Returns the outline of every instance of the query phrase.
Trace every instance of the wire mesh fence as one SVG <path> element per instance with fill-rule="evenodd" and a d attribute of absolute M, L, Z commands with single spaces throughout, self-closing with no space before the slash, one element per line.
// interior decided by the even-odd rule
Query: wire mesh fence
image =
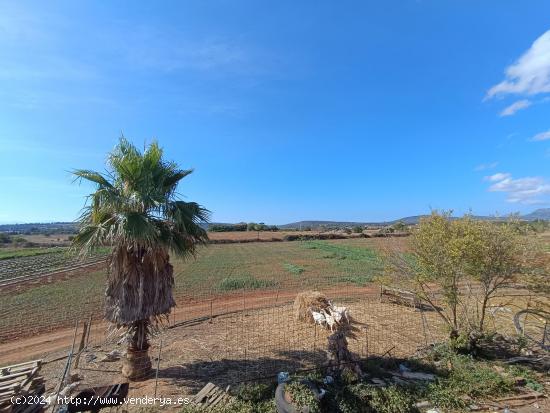
<path fill-rule="evenodd" d="M 296 320 L 292 305 L 297 294 L 307 290 L 319 290 L 337 305 L 347 307 L 357 326 L 355 337 L 349 340 L 349 349 L 357 359 L 379 356 L 410 357 L 419 349 L 446 338 L 446 329 L 436 312 L 407 302 L 390 302 L 381 296 L 379 286 L 369 281 L 381 271 L 381 264 L 369 248 L 373 245 L 370 240 L 353 240 L 342 242 L 285 242 L 236 245 L 213 245 L 207 248 L 197 260 L 183 263 L 175 262 L 175 279 L 174 294 L 177 304 L 157 334 L 152 337 L 149 350 L 151 376 L 146 380 L 134 383 L 129 390 L 136 397 L 155 394 L 172 395 L 194 393 L 209 381 L 223 386 L 274 377 L 280 371 L 294 372 L 327 366 L 327 345 L 330 329 Z M 103 317 L 103 304 L 106 270 L 102 268 L 59 275 L 0 289 L 0 366 L 39 358 L 45 360 L 42 370 L 49 393 L 76 381 L 82 387 L 101 386 L 122 381 L 120 372 L 126 357 L 126 346 L 120 331 L 112 332 Z M 512 320 L 511 316 L 497 311 L 499 317 Z M 70 353 L 69 372 L 65 373 Z"/>

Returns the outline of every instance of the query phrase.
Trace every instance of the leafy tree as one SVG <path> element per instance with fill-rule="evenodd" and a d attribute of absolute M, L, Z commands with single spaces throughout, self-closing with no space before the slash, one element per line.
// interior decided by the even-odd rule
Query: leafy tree
<path fill-rule="evenodd" d="M 403 221 L 399 221 L 395 223 L 390 227 L 395 231 L 400 232 L 406 231 L 408 228 L 408 227 Z"/>
<path fill-rule="evenodd" d="M 459 219 L 451 219 L 450 212 L 439 213 L 434 211 L 429 217 L 421 219 L 419 225 L 412 230 L 410 241 L 410 253 L 394 252 L 388 254 L 387 274 L 394 280 L 403 282 L 409 287 L 414 290 L 420 299 L 431 305 L 450 328 L 452 338 L 457 338 L 462 327 L 482 332 L 485 328 L 488 303 L 504 288 L 508 287 L 517 276 L 524 272 L 529 250 L 527 240 L 519 233 L 515 222 L 497 223 L 475 220 L 469 216 Z M 440 291 L 444 308 L 438 307 L 436 297 Z M 477 291 L 479 286 L 480 293 L 471 294 L 467 291 Z M 468 290 L 463 287 L 467 284 L 474 286 Z M 460 314 L 464 314 L 467 319 L 460 319 Z"/>
<path fill-rule="evenodd" d="M 481 287 L 481 296 L 476 299 L 476 310 L 473 315 L 475 327 L 480 333 L 484 330 L 488 305 L 491 299 L 502 289 L 510 286 L 516 277 L 524 271 L 526 262 L 529 256 L 528 240 L 517 232 L 514 222 L 508 222 L 501 224 L 497 224 L 485 221 L 477 221 L 467 217 L 457 221 L 455 225 L 460 228 L 462 237 L 459 241 L 459 247 L 463 252 L 463 268 L 469 279 Z"/>
<path fill-rule="evenodd" d="M 354 226 L 352 230 L 355 233 L 362 233 L 363 231 L 363 227 L 359 226 Z"/>
<path fill-rule="evenodd" d="M 142 152 L 122 137 L 118 144 L 108 157 L 106 174 L 88 170 L 74 170 L 76 180 L 85 180 L 94 183 L 97 189 L 90 195 L 80 218 L 80 230 L 73 240 L 73 248 L 84 254 L 98 247 L 112 245 L 105 301 L 105 318 L 127 332 L 128 350 L 122 371 L 125 376 L 133 379 L 145 376 L 152 365 L 148 355 L 149 337 L 153 329 L 167 317 L 175 303 L 172 292 L 174 280 L 169 253 L 183 257 L 194 254 L 196 246 L 207 241 L 206 231 L 198 224 L 207 222 L 209 212 L 196 203 L 180 201 L 176 191 L 179 182 L 193 171 L 180 169 L 176 163 L 167 161 L 163 157 L 163 151 L 155 141 Z"/>

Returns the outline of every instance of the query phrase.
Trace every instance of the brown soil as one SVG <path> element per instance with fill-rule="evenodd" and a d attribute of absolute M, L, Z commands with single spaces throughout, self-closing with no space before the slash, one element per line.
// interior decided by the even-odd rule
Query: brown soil
<path fill-rule="evenodd" d="M 178 305 L 173 311 L 170 317 L 170 325 L 176 324 L 196 318 L 238 311 L 245 309 L 249 310 L 276 305 L 292 301 L 296 295 L 297 291 L 246 291 L 246 294 L 238 293 L 215 296 L 208 300 L 194 301 L 187 300 L 185 301 L 179 300 Z M 16 337 L 4 343 L 0 343 L 0 365 L 8 364 L 40 357 L 46 354 L 63 350 L 68 351 L 72 343 L 74 334 L 74 328 L 63 328 L 52 332 L 47 332 L 29 337 Z M 323 290 L 330 297 L 337 297 L 343 295 L 371 295 L 377 293 L 378 287 L 374 285 L 366 287 L 341 287 Z M 104 337 L 109 323 L 95 319 L 92 329 L 91 339 L 97 341 Z"/>

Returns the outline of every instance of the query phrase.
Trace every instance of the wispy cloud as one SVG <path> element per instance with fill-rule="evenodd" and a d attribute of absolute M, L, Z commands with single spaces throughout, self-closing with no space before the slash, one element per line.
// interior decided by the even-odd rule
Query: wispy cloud
<path fill-rule="evenodd" d="M 503 192 L 507 194 L 507 202 L 513 203 L 530 204 L 544 204 L 549 202 L 550 196 L 550 183 L 541 177 L 527 177 L 514 179 L 510 173 L 499 173 L 483 178 L 493 184 L 487 189 L 491 192 Z"/>
<path fill-rule="evenodd" d="M 204 37 L 197 36 L 191 37 L 174 28 L 168 27 L 157 27 L 150 25 L 143 25 L 138 28 L 132 25 L 121 24 L 106 31 L 99 40 L 134 68 L 154 71 L 166 74 L 173 74 L 188 71 L 198 72 L 205 75 L 224 76 L 246 76 L 264 74 L 272 69 L 277 63 L 277 57 L 265 50 L 255 47 L 243 37 L 228 37 L 220 35 L 211 35 Z"/>
<path fill-rule="evenodd" d="M 501 181 L 507 179 L 511 177 L 511 174 L 507 173 L 496 173 L 496 174 L 488 176 L 487 176 L 483 179 L 487 181 L 494 182 Z"/>
<path fill-rule="evenodd" d="M 281 55 L 260 45 L 255 39 L 242 34 L 227 33 L 213 29 L 206 33 L 168 24 L 158 24 L 148 19 L 117 20 L 101 21 L 98 28 L 91 19 L 79 20 L 52 7 L 29 7 L 19 3 L 7 4 L 0 3 L 0 105 L 20 110 L 55 109 L 70 105 L 99 106 L 122 104 L 118 91 L 139 89 L 145 84 L 153 83 L 162 87 L 158 92 L 164 95 L 190 96 L 189 90 L 199 86 L 205 77 L 210 85 L 215 81 L 227 82 L 230 78 L 232 86 L 254 87 L 268 76 L 286 76 L 289 63 Z M 203 106 L 211 112 L 226 114 L 244 112 L 233 102 L 220 102 L 219 95 L 214 97 L 202 96 Z M 160 82 L 160 78 L 186 76 L 187 82 Z M 139 78 L 141 83 L 135 87 L 131 83 Z M 134 99 L 130 104 L 140 104 Z M 197 100 L 197 95 L 189 98 Z M 126 100 L 124 106 L 130 105 Z"/>
<path fill-rule="evenodd" d="M 543 132 L 537 134 L 530 139 L 530 141 L 541 141 L 550 140 L 550 130 Z"/>
<path fill-rule="evenodd" d="M 504 109 L 500 112 L 500 116 L 502 117 L 511 116 L 513 115 L 520 110 L 528 108 L 532 104 L 531 101 L 524 99 L 525 100 L 520 100 L 515 102 Z"/>
<path fill-rule="evenodd" d="M 489 99 L 498 96 L 513 94 L 533 95 L 550 92 L 550 30 L 539 37 L 523 55 L 513 64 L 505 69 L 505 80 L 492 87 L 487 93 L 486 98 Z"/>
<path fill-rule="evenodd" d="M 486 163 L 477 165 L 474 169 L 474 171 L 483 171 L 493 169 L 498 166 L 498 162 L 492 162 L 490 163 Z"/>

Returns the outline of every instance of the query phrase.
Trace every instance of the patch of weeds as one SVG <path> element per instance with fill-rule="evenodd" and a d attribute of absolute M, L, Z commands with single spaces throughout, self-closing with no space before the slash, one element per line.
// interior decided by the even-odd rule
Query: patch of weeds
<path fill-rule="evenodd" d="M 254 403 L 258 403 L 266 401 L 273 399 L 275 392 L 275 386 L 261 383 L 253 383 L 251 384 L 244 384 L 240 386 L 237 391 L 237 398 L 240 400 Z"/>
<path fill-rule="evenodd" d="M 544 392 L 544 386 L 538 381 L 536 376 L 533 371 L 527 368 L 520 366 L 512 366 L 508 368 L 507 373 L 513 378 L 520 378 L 524 379 L 526 383 L 525 387 L 529 388 L 534 391 L 540 392 Z"/>
<path fill-rule="evenodd" d="M 289 263 L 285 263 L 283 266 L 284 269 L 296 276 L 302 274 L 305 270 L 305 269 L 297 265 Z"/>
<path fill-rule="evenodd" d="M 363 285 L 369 282 L 373 279 L 372 275 L 358 274 L 352 274 L 354 275 L 349 275 L 345 276 L 335 277 L 337 282 L 349 283 L 361 285 Z"/>
<path fill-rule="evenodd" d="M 376 251 L 370 248 L 360 247 L 325 241 L 314 240 L 305 242 L 302 245 L 306 248 L 318 250 L 317 257 L 329 261 L 339 272 L 348 277 L 347 279 L 340 277 L 335 282 L 348 282 L 356 284 L 362 284 L 372 280 L 373 275 L 381 272 L 383 268 L 382 261 Z"/>
<path fill-rule="evenodd" d="M 382 388 L 376 388 L 371 391 L 371 399 L 370 404 L 374 411 L 381 413 L 411 413 L 419 411 L 415 406 L 415 400 L 411 393 L 401 387 L 393 386 Z"/>
<path fill-rule="evenodd" d="M 225 291 L 230 291 L 244 289 L 260 289 L 273 287 L 279 284 L 273 280 L 258 279 L 253 277 L 249 275 L 243 275 L 241 276 L 232 276 L 224 278 L 219 282 L 217 286 L 218 290 Z"/>
<path fill-rule="evenodd" d="M 294 381 L 286 385 L 285 390 L 290 396 L 294 405 L 301 411 L 306 408 L 308 408 L 310 413 L 321 413 L 321 408 L 320 403 L 317 399 L 315 395 L 310 388 L 310 387 L 303 383 L 298 381 Z"/>
<path fill-rule="evenodd" d="M 211 413 L 275 413 L 277 412 L 275 404 L 273 400 L 255 404 L 239 400 L 236 400 L 224 406 L 217 406 L 208 410 Z M 206 411 L 200 407 L 194 406 L 185 406 L 179 413 L 203 413 Z"/>
<path fill-rule="evenodd" d="M 378 261 L 379 258 L 375 251 L 371 249 L 331 243 L 326 241 L 307 241 L 303 244 L 305 248 L 312 249 L 317 249 L 325 253 L 322 257 L 326 258 L 347 259 L 356 260 Z"/>
<path fill-rule="evenodd" d="M 466 408 L 468 399 L 484 399 L 490 397 L 503 396 L 513 391 L 513 381 L 508 377 L 503 376 L 493 369 L 489 363 L 476 360 L 469 356 L 447 353 L 442 360 L 449 368 L 447 376 L 442 378 L 436 383 L 429 384 L 425 390 L 426 396 L 431 402 L 440 407 L 456 409 Z"/>
<path fill-rule="evenodd" d="M 396 386 L 390 386 L 383 388 L 378 388 L 365 383 L 359 383 L 345 386 L 335 393 L 335 400 L 331 400 L 331 411 L 338 411 L 344 413 L 417 413 L 418 409 L 415 406 L 415 401 L 414 394 L 407 389 Z"/>
<path fill-rule="evenodd" d="M 244 384 L 239 387 L 235 398 L 231 403 L 223 406 L 217 406 L 208 411 L 214 413 L 276 413 L 276 408 L 274 400 L 275 384 L 251 383 L 253 384 Z M 179 413 L 196 413 L 206 411 L 200 407 L 192 406 L 185 406 Z"/>

